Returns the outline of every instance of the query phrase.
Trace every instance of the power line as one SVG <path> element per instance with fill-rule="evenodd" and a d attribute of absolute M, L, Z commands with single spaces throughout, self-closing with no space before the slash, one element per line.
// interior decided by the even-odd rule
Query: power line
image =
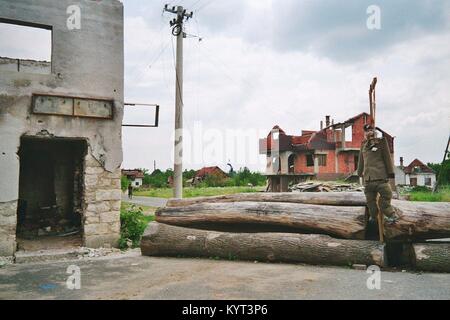
<path fill-rule="evenodd" d="M 159 59 L 167 48 L 170 42 L 171 41 L 167 41 L 163 48 L 160 51 L 156 57 L 152 61 L 149 65 L 149 68 L 153 68 L 152 67 Z"/>
<path fill-rule="evenodd" d="M 211 54 L 204 55 L 207 59 L 215 68 L 215 70 L 219 70 L 237 86 L 239 87 L 243 84 L 249 89 L 254 89 L 255 85 L 247 80 L 240 78 L 241 79 L 236 79 L 227 72 L 231 69 L 226 67 L 226 63 L 223 62 L 217 55 L 213 55 L 207 48 L 203 46 L 203 48 Z M 293 118 L 298 119 L 296 120 L 301 121 L 299 116 L 287 110 L 283 111 L 288 114 Z M 280 115 L 286 116 L 281 112 L 278 108 L 271 108 L 270 110 Z M 264 96 L 268 93 L 264 92 L 259 92 L 260 96 Z M 270 101 L 268 96 L 266 100 Z M 221 68 L 217 67 L 220 66 Z"/>
<path fill-rule="evenodd" d="M 198 0 L 196 1 L 191 5 L 190 6 L 191 10 L 195 10 L 195 6 L 201 2 L 202 1 L 204 0 Z"/>
<path fill-rule="evenodd" d="M 196 10 L 194 11 L 197 13 L 214 2 L 215 1 L 217 0 L 210 0 L 210 1 L 206 3 L 202 6 L 201 6 Z"/>

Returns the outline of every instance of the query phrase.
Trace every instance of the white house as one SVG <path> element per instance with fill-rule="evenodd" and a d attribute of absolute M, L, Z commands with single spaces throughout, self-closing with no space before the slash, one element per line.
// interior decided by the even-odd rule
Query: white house
<path fill-rule="evenodd" d="M 125 176 L 130 180 L 133 187 L 138 188 L 141 186 L 142 186 L 143 182 L 144 174 L 142 170 L 137 169 L 131 170 L 123 169 L 122 171 L 122 175 Z"/>
<path fill-rule="evenodd" d="M 400 166 L 395 166 L 395 181 L 396 185 L 424 186 L 433 186 L 436 181 L 436 175 L 433 170 L 418 159 L 413 160 L 407 167 L 403 167 L 403 159 L 401 156 L 400 161 Z"/>

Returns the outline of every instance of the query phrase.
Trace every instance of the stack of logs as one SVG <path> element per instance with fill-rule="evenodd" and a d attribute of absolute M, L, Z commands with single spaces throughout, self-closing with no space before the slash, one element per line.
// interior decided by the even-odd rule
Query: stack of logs
<path fill-rule="evenodd" d="M 397 208 L 399 218 L 397 222 L 384 225 L 386 246 L 370 238 L 367 226 L 368 217 L 364 194 L 355 192 L 319 193 L 253 193 L 185 199 L 170 199 L 165 208 L 160 208 L 156 213 L 156 222 L 151 223 L 146 230 L 141 242 L 142 255 L 166 256 L 220 257 L 226 259 L 297 262 L 314 264 L 345 265 L 359 264 L 385 266 L 393 265 L 389 261 L 396 258 L 418 270 L 450 272 L 450 244 L 445 242 L 430 242 L 426 239 L 450 238 L 450 203 L 427 203 L 393 200 L 393 206 Z M 389 253 L 390 247 L 402 250 Z"/>

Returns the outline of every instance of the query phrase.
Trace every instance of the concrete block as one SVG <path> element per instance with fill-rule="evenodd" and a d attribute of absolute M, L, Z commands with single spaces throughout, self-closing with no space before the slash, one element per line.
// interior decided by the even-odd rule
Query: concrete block
<path fill-rule="evenodd" d="M 0 215 L 0 228 L 5 227 L 15 227 L 17 223 L 17 218 L 15 215 L 5 216 Z"/>
<path fill-rule="evenodd" d="M 99 161 L 92 156 L 93 155 L 88 154 L 86 157 L 85 162 L 85 166 L 88 167 L 101 167 L 101 165 Z"/>
<path fill-rule="evenodd" d="M 104 172 L 104 169 L 101 167 L 86 167 L 85 172 L 88 175 L 96 175 L 100 174 Z"/>
<path fill-rule="evenodd" d="M 96 193 L 96 199 L 97 201 L 116 200 L 120 200 L 121 198 L 121 190 L 119 189 L 115 189 L 111 190 L 98 190 Z"/>
<path fill-rule="evenodd" d="M 118 177 L 117 179 L 111 179 L 111 187 L 120 189 L 121 187 L 121 181 Z"/>
<path fill-rule="evenodd" d="M 98 181 L 98 176 L 93 174 L 89 174 L 85 175 L 85 186 L 88 187 L 96 186 Z"/>
<path fill-rule="evenodd" d="M 121 226 L 120 221 L 112 223 L 110 225 L 110 232 L 113 233 L 120 233 L 120 230 Z"/>
<path fill-rule="evenodd" d="M 87 235 L 100 235 L 107 234 L 111 231 L 109 231 L 109 226 L 107 223 L 103 223 L 87 224 L 85 222 L 84 227 L 84 234 Z"/>
<path fill-rule="evenodd" d="M 92 215 L 90 216 L 86 216 L 85 219 L 85 225 L 97 224 L 100 223 L 100 216 L 96 215 Z"/>
<path fill-rule="evenodd" d="M 111 212 L 106 212 L 100 213 L 100 221 L 103 223 L 120 223 L 120 212 L 118 211 L 109 211 Z"/>
<path fill-rule="evenodd" d="M 85 235 L 84 241 L 84 245 L 87 247 L 92 248 L 96 248 L 105 247 L 105 245 L 111 247 L 117 247 L 118 245 L 118 241 L 120 236 L 118 232 L 117 234 L 99 235 Z"/>
<path fill-rule="evenodd" d="M 100 178 L 98 182 L 98 186 L 101 187 L 112 187 L 112 180 L 109 178 Z"/>
<path fill-rule="evenodd" d="M 115 201 L 110 201 L 110 208 L 115 211 L 119 211 L 121 207 L 121 201 L 119 200 L 113 200 Z"/>
<path fill-rule="evenodd" d="M 13 256 L 16 250 L 16 242 L 14 239 L 10 238 L 8 239 L 0 239 L 0 256 Z"/>
<path fill-rule="evenodd" d="M 17 201 L 11 201 L 7 202 L 1 202 L 0 205 L 0 217 L 3 216 L 15 216 L 17 212 Z"/>

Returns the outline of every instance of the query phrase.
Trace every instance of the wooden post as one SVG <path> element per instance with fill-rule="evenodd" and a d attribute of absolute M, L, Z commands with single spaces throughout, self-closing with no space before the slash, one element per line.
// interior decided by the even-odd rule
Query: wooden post
<path fill-rule="evenodd" d="M 379 240 L 381 244 L 384 244 L 384 219 L 383 214 L 380 209 L 379 204 L 379 199 L 380 195 L 378 193 L 376 202 L 377 204 L 377 212 L 378 224 L 379 236 Z"/>

